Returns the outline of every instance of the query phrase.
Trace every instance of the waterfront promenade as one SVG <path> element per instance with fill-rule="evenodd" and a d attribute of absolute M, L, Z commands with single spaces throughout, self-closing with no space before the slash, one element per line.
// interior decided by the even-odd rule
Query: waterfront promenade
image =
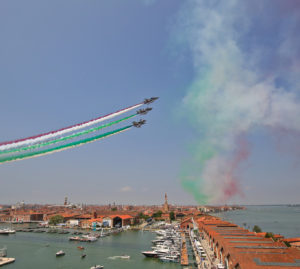
<path fill-rule="evenodd" d="M 217 268 L 217 265 L 221 263 L 220 262 L 219 259 L 214 257 L 214 254 L 207 241 L 201 236 L 197 234 L 197 235 L 190 231 L 189 234 L 189 238 L 191 243 L 198 269 L 206 269 Z M 206 256 L 205 258 L 201 257 L 200 253 L 198 251 L 195 243 L 195 239 L 200 242 L 205 252 Z"/>

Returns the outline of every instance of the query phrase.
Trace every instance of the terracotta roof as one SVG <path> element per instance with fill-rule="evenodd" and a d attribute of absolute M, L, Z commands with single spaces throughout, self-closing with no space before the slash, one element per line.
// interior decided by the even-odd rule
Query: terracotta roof
<path fill-rule="evenodd" d="M 204 231 L 217 247 L 218 253 L 222 251 L 223 258 L 229 256 L 230 268 L 234 268 L 238 263 L 241 268 L 262 269 L 297 268 L 300 268 L 300 251 L 295 248 L 289 248 L 282 242 L 275 242 L 270 238 L 264 238 L 261 233 L 257 234 L 229 222 L 224 221 L 215 217 L 205 216 L 196 219 L 200 231 Z"/>
<path fill-rule="evenodd" d="M 300 242 L 300 237 L 296 238 L 287 238 L 283 240 L 290 243 L 293 242 Z"/>
<path fill-rule="evenodd" d="M 109 215 L 108 217 L 112 218 L 119 217 L 124 220 L 125 219 L 130 219 L 135 218 L 129 215 Z"/>

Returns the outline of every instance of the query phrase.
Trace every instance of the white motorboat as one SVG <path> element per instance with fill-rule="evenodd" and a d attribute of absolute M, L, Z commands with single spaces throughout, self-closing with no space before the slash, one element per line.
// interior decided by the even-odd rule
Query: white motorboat
<path fill-rule="evenodd" d="M 102 269 L 105 267 L 101 265 L 95 265 L 90 268 L 91 269 Z"/>
<path fill-rule="evenodd" d="M 147 257 L 156 258 L 158 257 L 158 252 L 154 251 L 145 251 L 141 253 Z"/>
<path fill-rule="evenodd" d="M 86 239 L 90 242 L 93 242 L 98 240 L 98 238 L 94 236 L 90 235 L 83 235 L 82 238 Z"/>
<path fill-rule="evenodd" d="M 164 257 L 160 257 L 160 260 L 164 262 L 178 262 L 178 257 L 172 256 L 162 256 Z"/>
<path fill-rule="evenodd" d="M 57 252 L 56 255 L 57 257 L 62 256 L 66 255 L 64 254 L 66 253 L 62 250 L 61 250 Z"/>
<path fill-rule="evenodd" d="M 128 255 L 123 255 L 121 256 L 117 256 L 121 259 L 130 259 L 130 256 Z"/>
<path fill-rule="evenodd" d="M 8 235 L 9 234 L 15 234 L 16 232 L 17 231 L 7 228 L 3 228 L 5 229 L 0 229 L 0 234 Z"/>
<path fill-rule="evenodd" d="M 120 256 L 116 256 L 108 257 L 108 259 L 113 259 L 111 260 L 120 259 L 130 259 L 130 256 L 128 255 L 124 255 Z"/>

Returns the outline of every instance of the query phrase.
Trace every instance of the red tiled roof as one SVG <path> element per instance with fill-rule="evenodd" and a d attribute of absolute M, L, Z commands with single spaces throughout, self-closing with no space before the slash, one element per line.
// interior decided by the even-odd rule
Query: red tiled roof
<path fill-rule="evenodd" d="M 129 215 L 109 215 L 108 217 L 112 218 L 119 217 L 124 220 L 125 219 L 132 219 L 133 217 Z"/>
<path fill-rule="evenodd" d="M 300 242 L 300 237 L 296 238 L 286 238 L 283 240 L 290 243 L 295 242 Z"/>

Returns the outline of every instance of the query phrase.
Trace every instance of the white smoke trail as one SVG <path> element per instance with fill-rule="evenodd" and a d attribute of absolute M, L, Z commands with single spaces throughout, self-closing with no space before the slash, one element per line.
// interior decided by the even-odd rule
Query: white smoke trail
<path fill-rule="evenodd" d="M 141 103 L 119 111 L 99 118 L 82 123 L 69 127 L 55 131 L 40 135 L 41 136 L 36 136 L 33 138 L 29 138 L 24 140 L 13 142 L 12 143 L 8 142 L 5 144 L 0 145 L 0 150 L 6 150 L 26 145 L 34 144 L 43 141 L 54 138 L 61 135 L 79 130 L 104 121 L 120 115 L 130 111 L 139 107 L 143 105 L 143 103 Z"/>

